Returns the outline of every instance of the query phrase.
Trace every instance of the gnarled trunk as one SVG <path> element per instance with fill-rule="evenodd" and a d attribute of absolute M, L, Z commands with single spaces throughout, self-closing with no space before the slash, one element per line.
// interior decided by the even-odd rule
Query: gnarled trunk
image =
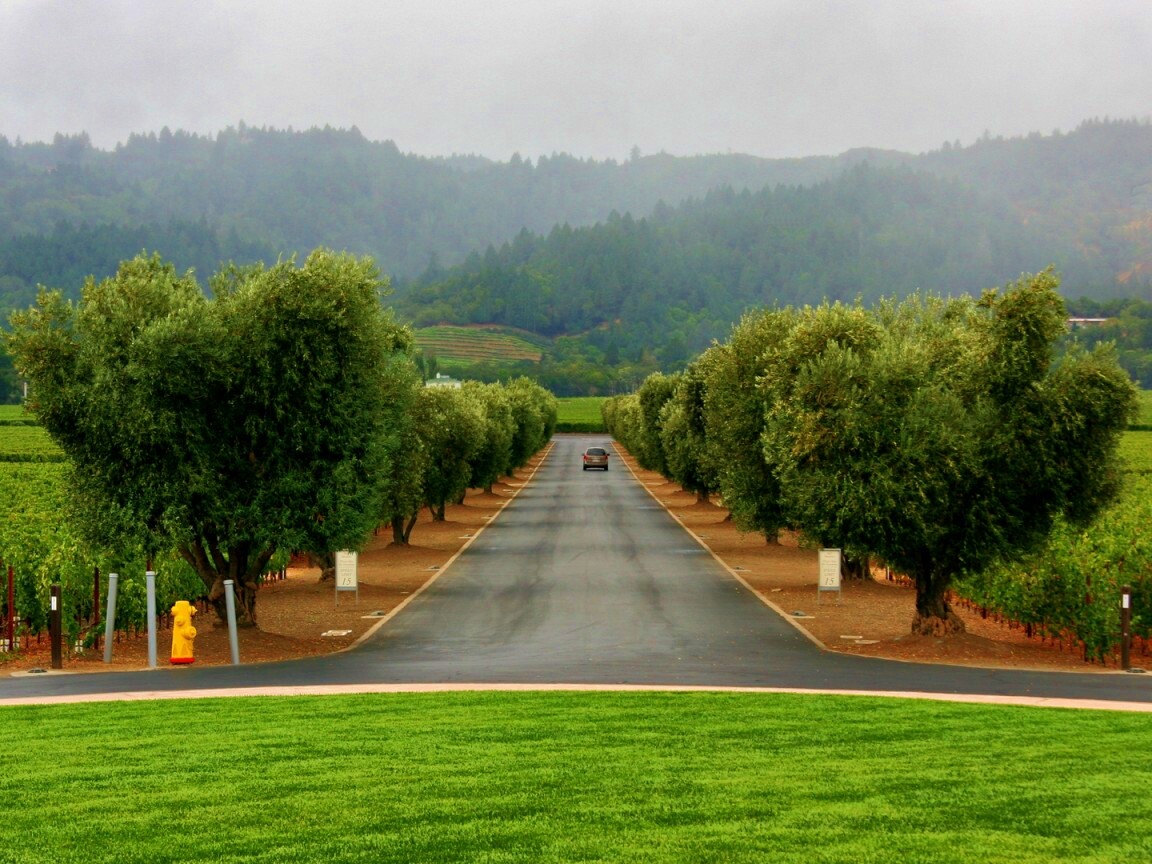
<path fill-rule="evenodd" d="M 964 632 L 965 628 L 964 624 L 947 603 L 946 592 L 951 580 L 950 576 L 937 573 L 926 572 L 914 574 L 916 590 L 916 610 L 911 629 L 913 634 L 939 637 Z"/>
<path fill-rule="evenodd" d="M 841 572 L 842 578 L 846 580 L 863 580 L 869 575 L 869 560 L 867 556 L 856 558 L 845 555 L 842 559 Z"/>
<path fill-rule="evenodd" d="M 412 531 L 417 521 L 418 512 L 413 514 L 407 521 L 404 516 L 394 516 L 391 521 L 391 525 L 393 534 L 393 544 L 398 545 L 408 545 Z"/>
<path fill-rule="evenodd" d="M 335 553 L 327 553 L 319 555 L 309 553 L 308 558 L 313 567 L 317 567 L 321 570 L 319 581 L 324 582 L 334 581 L 336 568 L 335 557 Z"/>
<path fill-rule="evenodd" d="M 229 547 L 225 556 L 213 536 L 200 541 L 180 546 L 179 553 L 195 570 L 208 590 L 207 599 L 212 605 L 221 621 L 227 621 L 227 601 L 225 581 L 232 580 L 237 626 L 257 626 L 256 595 L 260 577 L 275 551 L 274 546 L 254 553 L 249 543 L 242 543 Z"/>
<path fill-rule="evenodd" d="M 256 592 L 258 587 L 256 583 L 242 580 L 233 580 L 233 589 L 237 627 L 255 627 L 257 623 L 256 616 Z M 208 597 L 220 621 L 227 622 L 227 606 L 226 591 L 223 578 L 218 578 L 209 592 Z"/>

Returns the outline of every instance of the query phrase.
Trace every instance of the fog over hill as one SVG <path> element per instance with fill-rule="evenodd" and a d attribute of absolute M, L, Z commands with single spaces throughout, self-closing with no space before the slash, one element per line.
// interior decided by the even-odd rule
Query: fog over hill
<path fill-rule="evenodd" d="M 1147 121 L 1087 121 L 1071 132 L 950 144 L 920 155 L 859 147 L 835 157 L 772 159 L 730 154 L 687 157 L 634 152 L 626 161 L 580 159 L 569 155 L 499 161 L 476 156 L 432 158 L 402 152 L 393 141 L 371 141 L 356 129 L 275 130 L 242 125 L 208 136 L 166 130 L 133 136 L 112 150 L 96 148 L 86 136 L 58 136 L 50 143 L 0 142 L 0 306 L 26 307 L 41 283 L 76 297 L 86 275 L 109 276 L 121 260 L 147 249 L 197 273 L 203 283 L 224 261 L 268 261 L 326 246 L 372 256 L 393 280 L 400 313 L 418 323 L 498 324 L 571 340 L 589 366 L 623 362 L 674 367 L 717 338 L 750 306 L 901 295 L 916 290 L 950 293 L 979 291 L 1053 264 L 1061 272 L 1067 296 L 1148 298 L 1152 277 L 1152 126 Z"/>
<path fill-rule="evenodd" d="M 839 156 L 773 160 L 740 155 L 680 156 L 635 154 L 625 162 L 588 160 L 560 154 L 532 161 L 515 157 L 505 163 L 477 157 L 428 158 L 402 152 L 392 141 L 371 141 L 355 129 L 272 130 L 238 126 L 207 137 L 170 130 L 134 136 L 111 151 L 95 148 L 86 136 L 57 136 L 52 143 L 16 143 L 0 138 L 0 282 L 4 295 L 26 296 L 37 281 L 72 291 L 86 273 L 108 274 L 119 259 L 148 246 L 205 275 L 222 259 L 277 256 L 325 245 L 374 256 L 384 271 L 405 281 L 430 266 L 450 266 L 514 237 L 523 229 L 542 235 L 557 225 L 580 227 L 606 220 L 613 212 L 645 217 L 660 204 L 673 207 L 719 188 L 756 191 L 777 186 L 815 186 L 859 165 L 927 173 L 957 181 L 996 208 L 1010 208 L 1021 223 L 1038 226 L 1061 242 L 1083 248 L 1116 276 L 1140 279 L 1148 247 L 1145 220 L 1152 207 L 1152 126 L 1134 122 L 1086 122 L 1071 133 L 1006 139 L 991 137 L 918 155 L 868 149 L 851 150 Z"/>

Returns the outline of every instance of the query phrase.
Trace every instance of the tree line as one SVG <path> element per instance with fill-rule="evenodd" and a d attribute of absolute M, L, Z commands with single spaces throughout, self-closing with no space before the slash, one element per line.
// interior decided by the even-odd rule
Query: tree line
<path fill-rule="evenodd" d="M 607 400 L 603 412 L 610 431 L 641 463 L 703 497 L 720 494 L 736 525 L 775 542 L 781 530 L 792 529 L 809 543 L 842 549 L 850 562 L 877 560 L 913 578 L 917 594 L 913 632 L 937 635 L 963 629 L 946 598 L 952 582 L 1037 550 L 1057 523 L 1083 526 L 1117 496 L 1122 482 L 1116 444 L 1136 411 L 1136 391 L 1107 343 L 1057 354 L 1067 315 L 1054 273 L 1046 271 L 972 298 L 945 299 L 922 295 L 872 306 L 827 302 L 815 307 L 780 307 L 747 313 L 727 338 L 695 358 L 682 373 L 650 375 L 635 393 Z"/>
<path fill-rule="evenodd" d="M 526 378 L 503 385 L 468 384 L 459 390 L 426 387 L 412 359 L 412 336 L 380 301 L 387 286 L 371 259 L 317 249 L 305 261 L 223 268 L 213 276 L 210 298 L 193 278 L 154 254 L 124 261 L 113 278 L 87 280 L 77 303 L 44 288 L 33 307 L 13 314 L 5 341 L 18 371 L 31 384 L 27 405 L 68 457 L 69 520 L 95 559 L 153 560 L 174 554 L 201 579 L 208 598 L 223 615 L 225 580 L 233 580 L 243 621 L 256 623 L 256 587 L 276 556 L 292 551 L 311 553 L 330 572 L 336 550 L 361 548 L 378 525 L 390 524 L 395 542 L 408 543 L 419 508 L 427 506 L 442 520 L 446 504 L 521 467 L 550 438 L 556 423 L 556 398 Z"/>

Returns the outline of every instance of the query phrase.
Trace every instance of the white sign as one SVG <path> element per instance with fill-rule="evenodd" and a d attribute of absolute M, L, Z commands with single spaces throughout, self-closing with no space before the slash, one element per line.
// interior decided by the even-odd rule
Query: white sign
<path fill-rule="evenodd" d="M 356 591 L 358 587 L 357 580 L 357 572 L 358 554 L 353 551 L 338 551 L 335 555 L 335 578 L 337 591 Z"/>
<path fill-rule="evenodd" d="M 840 549 L 821 549 L 819 555 L 818 598 L 821 593 L 829 591 L 837 592 L 838 596 L 841 589 L 841 566 L 842 554 Z"/>
<path fill-rule="evenodd" d="M 340 592 L 350 591 L 355 593 L 355 602 L 358 606 L 358 589 L 357 572 L 358 554 L 353 551 L 337 551 L 335 555 L 335 597 L 337 604 Z"/>

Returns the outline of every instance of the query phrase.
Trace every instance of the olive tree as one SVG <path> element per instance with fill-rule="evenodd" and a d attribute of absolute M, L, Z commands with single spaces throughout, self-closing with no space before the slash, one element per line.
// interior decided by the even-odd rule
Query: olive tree
<path fill-rule="evenodd" d="M 469 486 L 491 492 L 493 484 L 508 471 L 511 460 L 512 444 L 516 428 L 512 412 L 511 401 L 505 388 L 497 383 L 487 384 L 469 381 L 464 383 L 462 388 L 463 394 L 477 405 L 483 418 L 482 438 L 470 460 L 471 472 Z"/>
<path fill-rule="evenodd" d="M 550 440 L 556 428 L 558 405 L 555 396 L 535 382 L 525 377 L 519 377 L 505 385 L 510 404 L 515 429 L 512 440 L 509 464 L 505 473 L 510 474 L 515 470 L 524 466 L 533 455 Z"/>
<path fill-rule="evenodd" d="M 1135 406 L 1135 390 L 1108 347 L 1056 359 L 1054 345 L 1065 329 L 1065 312 L 1054 275 L 1046 271 L 974 300 L 911 299 L 900 305 L 886 304 L 874 312 L 828 305 L 798 314 L 760 379 L 764 403 L 763 458 L 777 480 L 785 517 L 811 538 L 861 553 L 872 553 L 914 579 L 917 593 L 913 632 L 938 635 L 964 629 L 945 599 L 952 579 L 1025 554 L 1044 541 L 1058 515 L 1085 524 L 1118 490 L 1117 444 Z"/>
<path fill-rule="evenodd" d="M 443 387 L 423 387 L 419 393 L 416 406 L 416 418 L 418 433 L 422 439 L 425 457 L 422 481 L 423 503 L 428 506 L 434 521 L 445 521 L 447 504 L 457 500 L 466 492 L 472 471 L 471 460 L 483 442 L 485 418 L 479 403 L 465 395 L 462 390 Z"/>
<path fill-rule="evenodd" d="M 793 313 L 789 310 L 767 310 L 746 314 L 736 326 L 727 342 L 709 349 L 696 361 L 704 380 L 703 411 L 705 446 L 703 458 L 735 525 L 744 531 L 762 533 L 769 543 L 775 543 L 786 522 L 782 509 L 779 484 L 760 444 L 766 420 L 766 415 L 760 380 L 791 328 Z"/>
<path fill-rule="evenodd" d="M 697 362 L 690 365 L 678 379 L 671 398 L 666 402 L 660 412 L 660 435 L 667 476 L 686 490 L 695 493 L 699 502 L 706 502 L 716 487 L 716 478 L 706 454 L 706 434 L 704 419 L 705 380 L 701 364 Z"/>
<path fill-rule="evenodd" d="M 641 424 L 636 442 L 640 446 L 632 452 L 641 466 L 668 477 L 666 460 L 661 435 L 662 424 L 661 412 L 667 402 L 672 399 L 679 378 L 679 374 L 667 375 L 657 372 L 650 375 L 643 381 L 636 394 L 638 399 L 641 413 Z"/>
<path fill-rule="evenodd" d="M 228 269 L 213 281 L 214 297 L 206 298 L 191 275 L 181 275 L 155 255 L 124 262 L 112 279 L 88 281 L 76 306 L 56 292 L 41 290 L 36 307 L 14 314 L 7 344 L 19 371 L 31 384 L 29 406 L 71 460 L 73 494 L 87 503 L 85 530 L 104 544 L 135 542 L 153 554 L 174 548 L 197 571 L 218 611 L 223 612 L 224 580 L 234 580 L 241 621 L 255 624 L 257 583 L 276 550 L 303 550 L 322 556 L 342 548 L 358 548 L 369 534 L 380 511 L 378 474 L 387 466 L 390 404 L 411 338 L 380 306 L 382 282 L 372 261 L 318 249 L 300 267 L 293 260 L 268 268 Z"/>

